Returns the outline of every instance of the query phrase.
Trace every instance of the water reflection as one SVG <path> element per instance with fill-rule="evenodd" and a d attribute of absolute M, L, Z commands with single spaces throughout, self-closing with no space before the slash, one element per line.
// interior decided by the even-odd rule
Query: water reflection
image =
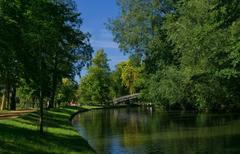
<path fill-rule="evenodd" d="M 121 109 L 96 110 L 79 114 L 74 118 L 74 124 L 82 136 L 87 139 L 92 146 L 100 153 L 110 153 L 114 154 L 123 153 L 152 153 L 177 154 L 181 153 L 185 154 L 200 153 L 206 154 L 208 153 L 225 154 L 229 153 L 234 154 L 240 154 L 240 114 L 202 114 L 178 112 L 159 112 L 155 111 L 151 108 L 123 108 Z"/>

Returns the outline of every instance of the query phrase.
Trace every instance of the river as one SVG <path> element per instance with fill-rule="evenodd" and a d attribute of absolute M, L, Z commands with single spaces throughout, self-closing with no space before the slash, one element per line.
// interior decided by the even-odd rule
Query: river
<path fill-rule="evenodd" d="M 156 111 L 152 108 L 126 108 L 112 109 L 94 110 L 87 112 L 81 113 L 74 117 L 73 122 L 78 131 L 98 153 L 115 154 L 146 154 L 150 153 L 163 154 L 240 154 L 240 114 L 227 113 L 227 114 L 194 113 L 188 112 L 168 112 Z"/>

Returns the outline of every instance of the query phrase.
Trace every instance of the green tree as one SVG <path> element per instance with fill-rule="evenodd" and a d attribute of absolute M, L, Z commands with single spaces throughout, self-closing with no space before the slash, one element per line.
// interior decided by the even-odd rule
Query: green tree
<path fill-rule="evenodd" d="M 129 94 L 133 94 L 140 91 L 139 90 L 142 88 L 143 83 L 142 79 L 142 75 L 143 67 L 139 66 L 135 66 L 133 65 L 133 61 L 130 60 L 122 62 L 117 65 L 117 70 L 120 74 L 121 83 L 119 83 L 117 84 L 122 84 L 123 87 L 127 87 L 125 88 L 127 89 Z"/>
<path fill-rule="evenodd" d="M 111 74 L 111 94 L 113 98 L 116 98 L 127 95 L 129 94 L 129 90 L 122 84 L 122 80 L 121 75 L 122 74 L 121 69 L 118 67 L 119 63 L 116 67 L 116 71 L 115 69 Z"/>
<path fill-rule="evenodd" d="M 231 14 L 235 14 L 238 9 L 230 9 L 229 6 L 234 7 L 227 2 L 225 3 L 222 1 L 192 0 L 190 1 L 183 1 L 178 6 L 177 13 L 169 14 L 165 23 L 164 28 L 166 28 L 168 38 L 174 45 L 174 49 L 175 53 L 179 53 L 181 55 L 179 58 L 180 66 L 175 70 L 180 72 L 184 77 L 182 87 L 184 87 L 184 98 L 181 102 L 187 102 L 195 108 L 200 109 L 208 108 L 214 110 L 220 110 L 224 108 L 230 108 L 229 104 L 235 104 L 238 102 L 228 98 L 229 93 L 233 94 L 228 87 L 231 82 L 236 82 L 239 78 L 239 74 L 235 66 L 237 65 L 232 65 L 236 59 L 229 59 L 229 55 L 236 55 L 236 51 L 231 50 L 236 47 L 235 43 L 236 39 L 232 39 L 231 29 L 239 22 L 239 17 L 232 18 Z M 235 92 L 234 99 L 240 97 Z M 233 87 L 237 88 L 239 85 L 235 84 Z M 218 74 L 227 75 L 224 77 Z M 229 23 L 229 18 L 231 18 L 231 23 Z M 232 1 L 232 3 L 236 3 L 236 1 Z"/>
<path fill-rule="evenodd" d="M 16 93 L 19 100 L 19 106 L 24 109 L 25 108 L 30 107 L 34 108 L 38 107 L 35 105 L 37 105 L 36 101 L 37 97 L 36 97 L 38 93 L 39 92 L 35 91 L 34 90 L 30 85 L 26 83 L 26 80 L 22 79 L 20 79 L 20 81 L 18 85 L 17 91 Z"/>
<path fill-rule="evenodd" d="M 239 75 L 239 27 L 239 1 L 235 0 L 226 1 L 224 0 L 215 0 L 211 1 L 205 0 L 184 0 L 174 1 L 154 0 L 150 1 L 142 0 L 134 0 L 128 1 L 123 0 L 118 1 L 121 11 L 121 15 L 117 18 L 110 21 L 108 28 L 113 32 L 115 41 L 119 43 L 119 47 L 125 52 L 141 55 L 145 68 L 145 88 L 143 92 L 146 99 L 153 102 L 158 102 L 166 108 L 191 109 L 204 110 L 208 109 L 213 110 L 220 110 L 235 109 L 239 107 Z"/>
<path fill-rule="evenodd" d="M 81 78 L 78 93 L 80 102 L 83 103 L 91 103 L 104 105 L 108 105 L 109 101 L 111 100 L 110 91 L 111 84 L 110 75 L 110 71 L 107 56 L 103 49 L 97 51 L 95 56 L 92 61 L 92 66 L 89 67 L 87 75 Z"/>
<path fill-rule="evenodd" d="M 57 92 L 56 95 L 56 101 L 58 104 L 59 107 L 61 103 L 67 103 L 73 101 L 75 102 L 76 100 L 76 95 L 77 89 L 78 87 L 76 82 L 71 80 L 67 78 L 63 78 L 62 81 L 61 86 L 60 84 Z"/>
<path fill-rule="evenodd" d="M 115 40 L 119 45 L 119 47 L 123 52 L 128 53 L 135 55 L 140 55 L 146 66 L 146 73 L 154 73 L 162 65 L 166 63 L 174 63 L 174 61 L 171 50 L 171 44 L 166 40 L 166 36 L 165 32 L 162 28 L 163 23 L 165 19 L 166 14 L 174 11 L 175 0 L 118 0 L 117 3 L 119 5 L 121 13 L 119 17 L 114 19 L 110 19 L 109 23 L 107 24 L 107 28 L 111 30 L 113 34 Z"/>
<path fill-rule="evenodd" d="M 0 24 L 1 28 L 0 33 L 0 67 L 1 69 L 0 76 L 5 86 L 5 93 L 8 103 L 10 94 L 11 92 L 11 108 L 14 109 L 16 105 L 15 100 L 17 86 L 20 78 L 26 81 L 30 89 L 34 91 L 33 96 L 39 99 L 40 113 L 40 130 L 43 134 L 43 110 L 44 104 L 48 104 L 44 100 L 51 99 L 49 108 L 54 106 L 54 98 L 62 79 L 66 77 L 72 79 L 78 74 L 83 66 L 91 60 L 92 49 L 88 41 L 89 35 L 82 32 L 80 28 L 82 21 L 79 14 L 76 10 L 75 3 L 71 0 L 67 1 L 57 0 L 31 0 L 27 1 L 19 0 L 9 2 L 4 0 L 0 2 Z"/>
<path fill-rule="evenodd" d="M 0 39 L 0 80 L 2 80 L 2 83 L 1 83 L 4 88 L 3 93 L 3 98 L 7 98 L 2 100 L 2 108 L 14 110 L 16 109 L 16 87 L 19 80 L 19 75 L 21 71 L 21 66 L 18 59 L 18 55 L 21 54 L 22 44 L 21 32 L 20 25 L 21 18 L 20 7 L 18 1 L 1 1 L 0 4 Z"/>

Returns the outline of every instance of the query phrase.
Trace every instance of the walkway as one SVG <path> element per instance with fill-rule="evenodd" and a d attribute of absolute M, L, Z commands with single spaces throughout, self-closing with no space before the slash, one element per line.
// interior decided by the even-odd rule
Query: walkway
<path fill-rule="evenodd" d="M 37 110 L 20 110 L 16 111 L 8 111 L 4 112 L 6 111 L 0 112 L 0 120 L 8 119 L 13 118 L 15 118 L 22 115 L 36 111 Z"/>

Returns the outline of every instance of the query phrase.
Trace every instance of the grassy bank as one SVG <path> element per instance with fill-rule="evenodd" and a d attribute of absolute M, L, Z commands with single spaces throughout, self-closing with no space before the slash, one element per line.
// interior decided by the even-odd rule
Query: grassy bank
<path fill-rule="evenodd" d="M 86 141 L 82 138 L 78 134 L 69 121 L 70 115 L 71 115 L 78 111 L 79 108 L 75 107 L 65 107 L 61 108 L 52 110 L 48 110 L 45 114 L 45 135 L 41 136 L 38 131 L 38 115 L 36 112 L 25 115 L 14 119 L 0 120 L 0 153 L 8 153 L 6 154 L 15 153 L 48 153 L 65 153 L 69 154 L 78 153 L 94 153 L 92 149 Z"/>

